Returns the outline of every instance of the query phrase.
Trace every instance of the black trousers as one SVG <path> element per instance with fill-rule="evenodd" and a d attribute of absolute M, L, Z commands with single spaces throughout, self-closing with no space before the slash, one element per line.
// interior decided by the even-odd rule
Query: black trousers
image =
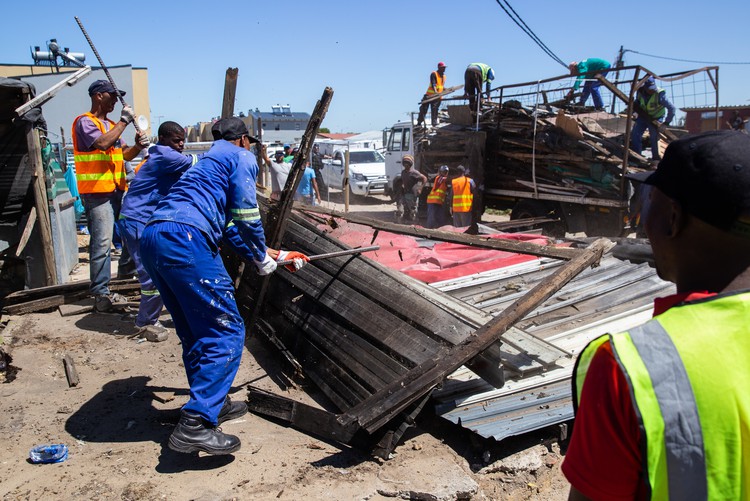
<path fill-rule="evenodd" d="M 477 101 L 482 91 L 482 71 L 479 67 L 471 66 L 466 69 L 464 77 L 465 81 L 464 87 L 469 99 L 469 107 L 472 112 L 477 112 Z"/>
<path fill-rule="evenodd" d="M 431 122 L 433 126 L 436 126 L 438 122 L 438 109 L 442 99 L 437 99 L 433 101 L 428 103 L 421 103 L 419 110 L 419 114 L 417 122 L 418 125 L 423 123 L 425 119 L 428 108 L 430 108 L 431 118 Z M 432 95 L 425 94 L 422 99 L 422 100 L 426 99 Z"/>

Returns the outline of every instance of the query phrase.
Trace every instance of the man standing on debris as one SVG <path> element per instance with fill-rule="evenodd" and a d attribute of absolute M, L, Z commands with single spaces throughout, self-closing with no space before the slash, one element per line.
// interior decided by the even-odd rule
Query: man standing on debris
<path fill-rule="evenodd" d="M 656 171 L 645 173 L 644 182 L 652 187 L 644 220 L 659 276 L 676 284 L 677 295 L 655 299 L 654 319 L 627 332 L 603 336 L 591 342 L 580 355 L 576 367 L 573 394 L 577 408 L 574 430 L 562 470 L 572 485 L 570 499 L 746 499 L 750 488 L 747 431 L 750 427 L 750 363 L 750 222 L 750 136 L 734 131 L 713 131 L 672 141 Z"/>
<path fill-rule="evenodd" d="M 631 145 L 633 150 L 640 154 L 642 150 L 642 136 L 646 129 L 648 129 L 650 138 L 652 155 L 652 160 L 660 160 L 659 147 L 659 128 L 651 123 L 656 121 L 665 126 L 669 126 L 675 114 L 675 108 L 666 96 L 666 90 L 658 88 L 653 77 L 649 77 L 641 88 L 637 92 L 638 103 L 645 112 L 645 116 L 639 114 L 635 121 L 631 134 Z"/>
<path fill-rule="evenodd" d="M 244 345 L 245 329 L 235 300 L 233 282 L 224 267 L 219 251 L 221 240 L 227 242 L 244 258 L 253 262 L 262 276 L 276 270 L 276 260 L 293 259 L 292 270 L 298 270 L 308 259 L 304 254 L 267 248 L 256 198 L 256 180 L 259 166 L 249 148 L 258 139 L 252 138 L 241 119 L 233 117 L 220 120 L 211 129 L 216 140 L 203 159 L 187 171 L 158 204 L 144 231 L 140 242 L 144 266 L 157 286 L 165 305 L 171 314 L 183 348 L 183 361 L 190 387 L 190 400 L 183 406 L 180 420 L 169 440 L 169 447 L 179 452 L 203 451 L 210 454 L 228 454 L 240 449 L 239 437 L 222 433 L 217 424 L 246 414 L 247 408 L 244 402 L 231 402 L 228 393 L 238 369 Z"/>
<path fill-rule="evenodd" d="M 403 169 L 401 173 L 400 183 L 401 185 L 401 194 L 399 204 L 401 207 L 401 213 L 404 221 L 415 221 L 417 214 L 417 205 L 419 194 L 424 183 L 428 180 L 423 174 L 412 168 L 414 164 L 414 158 L 410 155 L 405 155 L 402 159 L 402 165 Z"/>
<path fill-rule="evenodd" d="M 490 92 L 490 82 L 495 79 L 494 71 L 489 65 L 482 63 L 472 63 L 466 68 L 464 77 L 465 81 L 464 88 L 469 100 L 469 106 L 472 113 L 476 113 L 479 108 L 481 111 L 481 104 L 482 84 L 484 83 L 486 88 L 485 91 L 488 97 Z"/>
<path fill-rule="evenodd" d="M 603 59 L 595 58 L 589 58 L 578 62 L 571 62 L 568 67 L 571 75 L 578 75 L 572 89 L 567 94 L 566 99 L 571 99 L 576 91 L 580 88 L 582 82 L 586 79 L 579 102 L 579 106 L 584 106 L 590 94 L 594 103 L 595 109 L 600 111 L 604 109 L 603 101 L 599 89 L 602 83 L 594 77 L 597 75 L 605 76 L 611 67 L 611 63 Z"/>
<path fill-rule="evenodd" d="M 121 137 L 128 124 L 134 121 L 134 110 L 128 106 L 123 107 L 120 120 L 116 123 L 106 117 L 113 111 L 119 95 L 125 95 L 124 91 L 116 91 L 108 80 L 97 80 L 90 85 L 88 90 L 91 101 L 91 110 L 79 116 L 73 121 L 72 132 L 77 185 L 85 209 L 90 237 L 89 252 L 90 274 L 90 293 L 95 297 L 95 310 L 102 312 L 112 311 L 115 306 L 124 306 L 125 300 L 118 294 L 110 294 L 109 285 L 111 277 L 111 248 L 115 221 L 119 215 L 122 197 L 127 188 L 124 162 L 134 159 L 148 144 L 148 137 L 142 132 L 136 136 L 135 145 L 129 147 L 121 141 Z M 128 251 L 124 251 L 120 263 L 128 261 L 124 255 Z"/>
<path fill-rule="evenodd" d="M 118 227 L 133 258 L 141 287 L 141 299 L 135 324 L 139 329 L 138 336 L 156 343 L 168 338 L 168 329 L 158 321 L 163 305 L 159 292 L 142 263 L 140 247 L 140 238 L 145 226 L 160 200 L 166 196 L 170 189 L 190 167 L 194 165 L 203 155 L 184 155 L 185 132 L 182 126 L 172 121 L 165 121 L 158 128 L 158 143 L 150 147 L 148 159 L 141 165 L 124 198 L 118 222 Z"/>
<path fill-rule="evenodd" d="M 430 76 L 430 83 L 427 90 L 422 99 L 422 102 L 420 106 L 417 124 L 419 126 L 424 124 L 426 114 L 429 106 L 430 109 L 432 126 L 435 127 L 438 123 L 438 111 L 441 101 L 439 97 L 430 102 L 423 102 L 427 99 L 432 97 L 444 91 L 445 73 L 446 66 L 444 62 L 439 62 L 437 66 L 437 70 L 432 72 Z"/>
<path fill-rule="evenodd" d="M 427 198 L 427 219 L 426 228 L 438 228 L 446 224 L 446 212 L 445 203 L 447 191 L 449 169 L 447 165 L 443 165 L 439 169 L 438 175 L 434 178 L 433 186 Z"/>
<path fill-rule="evenodd" d="M 284 155 L 283 151 L 276 151 L 274 155 L 274 161 L 270 160 L 267 154 L 267 150 L 265 144 L 261 148 L 261 153 L 266 164 L 269 168 L 271 176 L 271 185 L 272 191 L 270 196 L 271 200 L 276 201 L 280 199 L 281 192 L 286 184 L 286 181 L 291 169 L 291 164 L 284 161 Z"/>
<path fill-rule="evenodd" d="M 474 180 L 467 176 L 465 168 L 462 164 L 457 167 L 458 175 L 451 182 L 451 187 L 449 193 L 450 204 L 453 218 L 453 225 L 456 227 L 467 227 L 471 225 L 472 221 L 472 207 L 474 195 L 476 188 Z"/>

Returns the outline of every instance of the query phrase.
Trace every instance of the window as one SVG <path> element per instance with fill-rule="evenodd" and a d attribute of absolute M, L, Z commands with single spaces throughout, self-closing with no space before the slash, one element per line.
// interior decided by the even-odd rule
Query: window
<path fill-rule="evenodd" d="M 402 150 L 405 151 L 409 151 L 410 147 L 410 139 L 411 129 L 404 129 L 402 145 Z"/>
<path fill-rule="evenodd" d="M 401 144 L 403 132 L 403 129 L 399 128 L 395 128 L 391 130 L 391 131 L 387 147 L 387 151 L 401 151 Z"/>
<path fill-rule="evenodd" d="M 385 162 L 384 158 L 378 151 L 374 150 L 367 151 L 356 151 L 350 152 L 350 163 L 376 163 Z"/>

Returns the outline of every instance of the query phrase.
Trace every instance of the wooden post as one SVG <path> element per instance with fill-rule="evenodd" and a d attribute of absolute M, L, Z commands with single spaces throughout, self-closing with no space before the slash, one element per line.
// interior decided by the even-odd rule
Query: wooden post
<path fill-rule="evenodd" d="M 350 151 L 347 145 L 344 157 L 344 176 L 343 189 L 345 208 L 345 212 L 349 213 L 350 193 L 350 185 L 349 187 L 350 179 L 349 175 L 350 155 Z"/>
<path fill-rule="evenodd" d="M 53 285 L 57 283 L 56 265 L 55 261 L 48 201 L 47 196 L 44 171 L 42 163 L 40 138 L 39 133 L 31 124 L 27 124 L 27 134 L 28 162 L 31 169 L 34 187 L 34 195 L 37 218 L 37 223 L 43 251 L 43 259 L 45 278 L 45 285 Z"/>
<path fill-rule="evenodd" d="M 234 104 L 236 93 L 236 89 L 238 72 L 238 68 L 228 68 L 226 71 L 222 110 L 221 117 L 222 119 L 234 116 Z"/>

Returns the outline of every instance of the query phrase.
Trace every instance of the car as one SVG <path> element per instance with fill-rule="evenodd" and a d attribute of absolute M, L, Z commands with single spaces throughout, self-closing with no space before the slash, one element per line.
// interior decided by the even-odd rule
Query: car
<path fill-rule="evenodd" d="M 385 170 L 385 159 L 379 151 L 372 149 L 357 148 L 359 149 L 349 149 L 349 186 L 351 194 L 365 196 L 384 193 L 387 182 Z M 345 155 L 346 149 L 338 149 L 333 152 L 332 158 L 323 159 L 323 165 L 320 172 L 324 186 L 343 190 L 344 186 Z"/>

